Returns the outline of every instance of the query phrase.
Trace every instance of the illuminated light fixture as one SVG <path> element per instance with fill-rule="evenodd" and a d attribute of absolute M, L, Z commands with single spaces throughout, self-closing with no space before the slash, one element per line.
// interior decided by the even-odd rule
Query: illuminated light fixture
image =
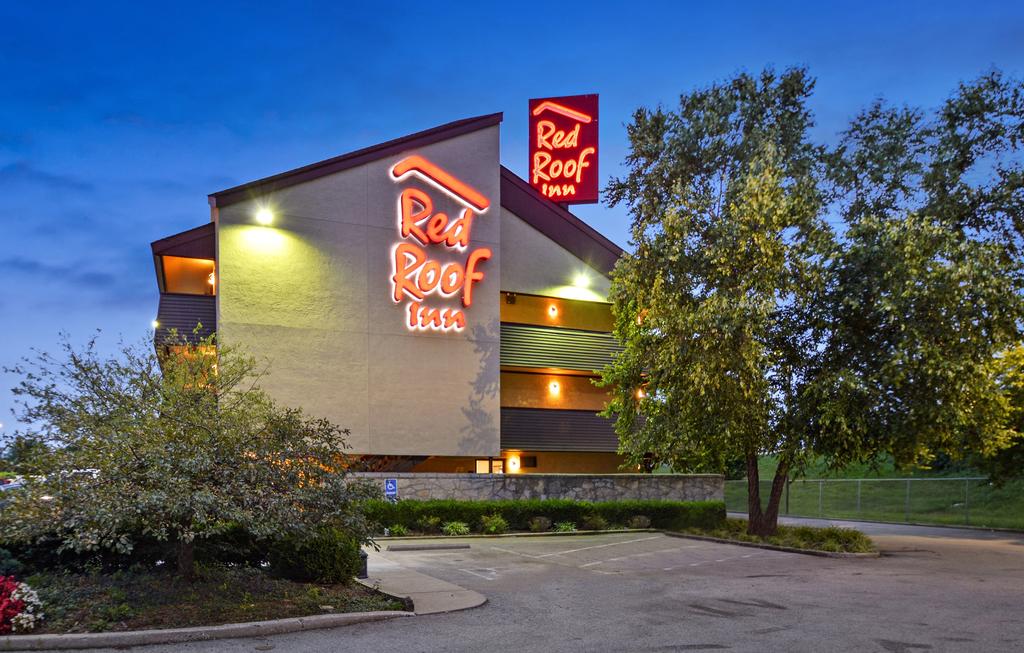
<path fill-rule="evenodd" d="M 273 213 L 268 207 L 260 207 L 255 214 L 255 220 L 262 225 L 267 226 L 273 223 L 274 217 Z"/>
<path fill-rule="evenodd" d="M 639 401 L 643 399 L 647 396 L 643 388 L 638 388 L 636 391 L 636 397 Z"/>
<path fill-rule="evenodd" d="M 560 386 L 559 382 L 555 381 L 551 381 L 548 385 L 548 390 L 550 395 L 554 396 L 558 396 L 560 393 Z"/>
<path fill-rule="evenodd" d="M 552 304 L 548 306 L 548 314 L 550 318 L 555 318 L 558 314 L 558 310 L 556 305 Z"/>
<path fill-rule="evenodd" d="M 520 458 L 518 454 L 510 454 L 507 459 L 507 463 L 508 471 L 512 473 L 516 473 L 520 470 L 521 464 Z"/>
<path fill-rule="evenodd" d="M 590 285 L 590 278 L 585 272 L 581 272 L 574 276 L 572 285 L 581 288 L 588 288 Z"/>
<path fill-rule="evenodd" d="M 151 323 L 151 327 L 154 329 L 158 328 L 159 326 L 160 325 L 158 320 L 153 320 Z"/>
<path fill-rule="evenodd" d="M 213 286 L 216 282 L 216 276 L 214 272 L 210 272 L 207 279 L 209 285 Z"/>

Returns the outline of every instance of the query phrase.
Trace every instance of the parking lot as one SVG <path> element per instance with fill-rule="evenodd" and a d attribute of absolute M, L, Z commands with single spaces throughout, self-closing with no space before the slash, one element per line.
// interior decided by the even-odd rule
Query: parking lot
<path fill-rule="evenodd" d="M 940 529 L 903 529 L 875 535 L 884 555 L 876 559 L 833 559 L 671 537 L 657 533 L 625 533 L 584 536 L 433 540 L 429 543 L 470 544 L 469 550 L 381 551 L 388 560 L 486 595 L 489 603 L 469 611 L 252 640 L 234 640 L 144 649 L 148 651 L 337 651 L 695 651 L 990 651 L 1019 650 L 1024 644 L 1024 629 L 1019 610 L 1024 594 L 1024 540 L 1021 536 Z"/>

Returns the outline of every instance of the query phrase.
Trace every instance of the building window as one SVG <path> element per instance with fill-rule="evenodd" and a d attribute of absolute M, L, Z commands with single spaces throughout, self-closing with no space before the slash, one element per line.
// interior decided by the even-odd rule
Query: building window
<path fill-rule="evenodd" d="M 164 292 L 178 294 L 201 295 L 216 295 L 216 282 L 215 261 L 207 259 L 202 259 L 171 256 L 161 256 L 164 279 Z"/>
<path fill-rule="evenodd" d="M 532 455 L 530 456 L 521 456 L 520 459 L 522 468 L 537 468 L 537 456 Z"/>
<path fill-rule="evenodd" d="M 504 459 L 499 458 L 497 459 L 479 459 L 475 461 L 475 471 L 482 474 L 489 473 L 499 474 L 504 473 Z"/>

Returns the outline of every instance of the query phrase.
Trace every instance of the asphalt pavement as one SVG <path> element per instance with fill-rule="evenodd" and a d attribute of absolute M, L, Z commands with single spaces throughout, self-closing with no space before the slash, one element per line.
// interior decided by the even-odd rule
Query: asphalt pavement
<path fill-rule="evenodd" d="M 1012 651 L 1024 649 L 1024 628 L 1019 607 L 1024 603 L 1024 535 L 903 526 L 870 528 L 859 522 L 855 526 L 871 532 L 884 555 L 874 559 L 833 559 L 670 537 L 657 533 L 627 533 L 565 537 L 440 540 L 436 543 L 469 543 L 470 549 L 381 552 L 389 562 L 487 596 L 487 604 L 471 610 L 272 637 L 141 648 L 145 653 L 275 651 L 305 653 L 348 650 L 387 653 L 458 651 L 891 651 Z"/>

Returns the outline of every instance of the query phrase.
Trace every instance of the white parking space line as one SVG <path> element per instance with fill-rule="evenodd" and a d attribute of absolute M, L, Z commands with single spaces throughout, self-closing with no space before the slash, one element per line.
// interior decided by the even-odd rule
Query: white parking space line
<path fill-rule="evenodd" d="M 658 539 L 661 539 L 665 536 L 659 535 L 651 537 L 601 544 L 558 552 L 543 554 L 532 557 L 543 558 L 555 556 L 562 556 L 583 551 L 622 545 Z"/>
<path fill-rule="evenodd" d="M 461 571 L 483 579 L 485 580 L 492 581 L 496 579 L 498 574 L 495 569 L 481 569 L 486 573 L 480 573 L 477 571 L 469 569 L 460 568 L 459 571 Z"/>
<path fill-rule="evenodd" d="M 630 559 L 647 557 L 658 554 L 678 552 L 683 550 L 695 548 L 699 548 L 703 545 L 692 545 L 690 546 L 676 547 L 625 555 L 606 559 L 606 560 L 595 561 L 579 565 L 579 568 L 586 568 L 603 564 Z"/>
<path fill-rule="evenodd" d="M 752 558 L 764 554 L 745 554 L 747 555 L 729 557 L 713 560 L 715 561 L 708 560 L 689 563 L 686 565 L 681 565 L 668 567 L 664 567 L 662 571 L 670 571 L 681 568 L 684 566 L 695 567 L 705 565 Z"/>

